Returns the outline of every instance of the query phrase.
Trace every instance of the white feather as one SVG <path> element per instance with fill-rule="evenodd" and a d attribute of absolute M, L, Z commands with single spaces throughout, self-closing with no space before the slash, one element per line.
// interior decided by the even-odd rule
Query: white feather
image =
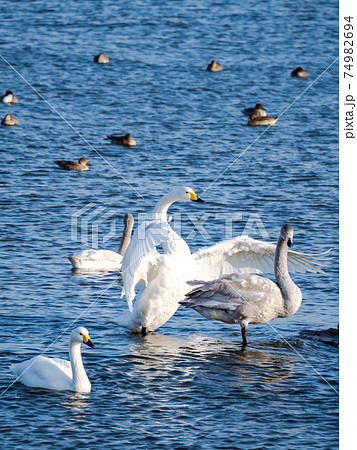
<path fill-rule="evenodd" d="M 247 236 L 241 236 L 230 240 L 224 241 L 210 247 L 204 248 L 193 254 L 200 267 L 200 271 L 199 278 L 207 281 L 215 279 L 225 274 L 234 273 L 274 273 L 274 258 L 276 245 L 253 239 Z M 327 260 L 325 256 L 327 252 L 317 255 L 310 255 L 289 250 L 288 255 L 288 265 L 290 273 L 299 272 L 303 273 L 307 272 L 320 273 L 324 273 L 320 266 L 324 266 Z"/>
<path fill-rule="evenodd" d="M 274 263 L 275 245 L 252 239 L 246 236 L 235 238 L 201 250 L 192 255 L 186 242 L 172 230 L 167 221 L 167 209 L 176 200 L 189 201 L 190 197 L 186 198 L 184 193 L 193 192 L 190 188 L 181 188 L 170 193 L 159 201 L 154 210 L 156 219 L 141 225 L 135 233 L 123 259 L 122 268 L 124 291 L 130 312 L 117 319 L 116 323 L 138 333 L 145 327 L 148 331 L 153 331 L 164 324 L 174 314 L 189 288 L 189 280 L 199 279 L 205 281 L 210 281 L 228 273 L 268 273 L 274 271 Z M 289 252 L 289 267 L 291 272 L 298 271 L 303 272 L 310 271 L 323 273 L 320 266 L 324 265 L 324 254 L 315 256 L 294 252 Z M 161 254 L 155 248 L 161 245 L 165 253 Z M 136 286 L 142 288 L 137 294 L 134 302 Z"/>
<path fill-rule="evenodd" d="M 124 255 L 122 263 L 122 270 L 123 286 L 122 297 L 125 295 L 130 311 L 132 311 L 132 302 L 135 296 L 135 287 L 138 282 L 143 280 L 146 285 L 147 280 L 148 266 L 150 263 L 155 261 L 159 254 L 155 247 L 167 241 L 171 228 L 167 222 L 158 220 L 148 222 L 143 222 L 135 231 L 128 247 Z"/>

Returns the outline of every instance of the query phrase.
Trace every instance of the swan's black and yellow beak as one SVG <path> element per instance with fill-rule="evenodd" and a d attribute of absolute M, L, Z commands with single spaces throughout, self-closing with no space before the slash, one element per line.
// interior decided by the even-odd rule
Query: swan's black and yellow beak
<path fill-rule="evenodd" d="M 84 343 L 90 347 L 93 348 L 95 348 L 95 346 L 88 335 L 84 335 L 84 334 L 82 335 L 83 339 L 83 343 Z"/>
<path fill-rule="evenodd" d="M 200 203 L 204 203 L 205 201 L 200 198 L 193 192 L 189 192 L 190 197 L 191 201 L 195 201 Z"/>
<path fill-rule="evenodd" d="M 293 247 L 293 243 L 291 239 L 289 238 L 287 242 L 287 244 L 289 248 Z"/>
<path fill-rule="evenodd" d="M 91 340 L 90 339 L 85 343 L 92 348 L 95 348 L 95 346 Z"/>

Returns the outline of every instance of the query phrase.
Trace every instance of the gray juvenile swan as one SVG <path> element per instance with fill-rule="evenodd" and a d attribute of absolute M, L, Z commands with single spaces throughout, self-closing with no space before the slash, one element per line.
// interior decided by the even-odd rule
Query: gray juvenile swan
<path fill-rule="evenodd" d="M 219 320 L 231 324 L 240 323 L 243 341 L 243 346 L 247 345 L 247 327 L 249 323 L 256 324 L 267 322 L 275 318 L 292 316 L 299 309 L 302 299 L 302 294 L 299 288 L 294 284 L 289 275 L 287 262 L 288 256 L 288 247 L 292 247 L 293 235 L 293 229 L 291 225 L 286 224 L 281 229 L 275 253 L 274 268 L 276 283 L 265 277 L 253 274 L 235 274 L 225 275 L 218 279 L 210 282 L 193 281 L 188 283 L 197 286 L 186 295 L 186 299 L 178 302 L 182 305 L 193 308 L 203 316 L 209 319 Z"/>

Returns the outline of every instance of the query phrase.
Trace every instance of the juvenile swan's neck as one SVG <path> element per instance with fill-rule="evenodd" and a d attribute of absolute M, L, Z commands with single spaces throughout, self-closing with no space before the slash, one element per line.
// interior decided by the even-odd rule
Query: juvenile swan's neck
<path fill-rule="evenodd" d="M 119 246 L 119 250 L 118 251 L 119 255 L 123 256 L 126 250 L 129 245 L 132 231 L 134 222 L 134 218 L 133 218 L 132 214 L 126 214 L 124 221 L 124 230 L 121 241 Z"/>
<path fill-rule="evenodd" d="M 72 378 L 73 390 L 79 392 L 90 392 L 91 388 L 91 385 L 86 373 L 82 362 L 81 351 L 81 344 L 74 342 L 70 342 L 69 353 L 72 370 Z"/>
<path fill-rule="evenodd" d="M 276 281 L 281 291 L 282 296 L 284 301 L 284 315 L 288 316 L 295 313 L 300 306 L 302 297 L 300 289 L 294 284 L 289 275 L 288 270 L 287 260 L 288 254 L 288 248 L 286 240 L 285 240 L 280 237 L 276 247 L 274 266 L 274 269 Z"/>
<path fill-rule="evenodd" d="M 154 217 L 155 219 L 159 219 L 163 221 L 167 221 L 167 211 L 171 204 L 175 202 L 177 199 L 172 193 L 168 193 L 168 194 L 161 198 L 156 205 L 154 209 Z"/>

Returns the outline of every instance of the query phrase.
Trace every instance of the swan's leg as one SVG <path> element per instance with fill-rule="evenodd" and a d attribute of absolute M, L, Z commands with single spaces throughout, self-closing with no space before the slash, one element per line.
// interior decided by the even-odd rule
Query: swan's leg
<path fill-rule="evenodd" d="M 247 335 L 247 326 L 242 326 L 241 329 L 243 342 L 242 343 L 243 346 L 246 346 L 248 344 Z"/>
<path fill-rule="evenodd" d="M 147 335 L 147 331 L 146 327 L 142 327 L 141 332 L 141 336 L 143 336 L 143 337 Z"/>

